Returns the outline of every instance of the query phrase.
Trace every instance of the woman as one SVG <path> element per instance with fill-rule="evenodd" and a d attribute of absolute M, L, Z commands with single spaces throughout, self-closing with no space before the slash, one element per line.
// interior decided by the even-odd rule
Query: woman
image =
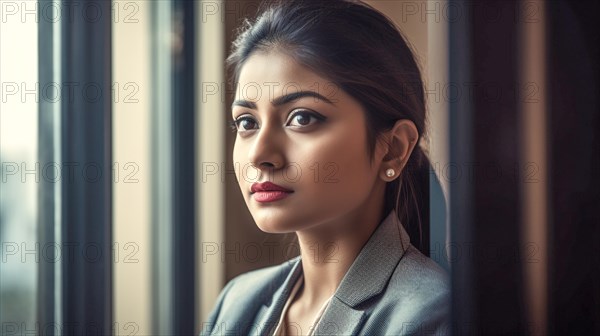
<path fill-rule="evenodd" d="M 352 1 L 281 1 L 263 9 L 256 21 L 245 25 L 234 44 L 234 50 L 228 59 L 237 87 L 232 110 L 232 125 L 237 132 L 233 155 L 234 162 L 245 169 L 236 170 L 236 176 L 247 206 L 260 229 L 272 233 L 296 232 L 301 255 L 280 265 L 243 274 L 230 281 L 222 291 L 208 321 L 203 324 L 202 334 L 308 335 L 312 334 L 367 335 L 447 333 L 449 313 L 449 289 L 447 276 L 441 268 L 412 245 L 407 231 L 417 235 L 412 242 L 420 247 L 420 196 L 426 193 L 419 177 L 428 177 L 429 162 L 418 144 L 425 131 L 425 107 L 423 86 L 418 67 L 406 42 L 390 20 L 366 4 Z"/>

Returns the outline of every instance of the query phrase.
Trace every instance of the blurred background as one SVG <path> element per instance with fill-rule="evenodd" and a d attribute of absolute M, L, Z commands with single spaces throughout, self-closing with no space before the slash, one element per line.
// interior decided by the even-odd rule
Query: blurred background
<path fill-rule="evenodd" d="M 234 33 L 242 20 L 257 13 L 258 1 L 2 0 L 0 4 L 0 328 L 1 335 L 177 335 L 198 334 L 225 282 L 243 272 L 283 262 L 299 253 L 293 237 L 265 234 L 257 228 L 246 207 L 235 178 L 231 155 L 235 135 L 226 128 L 234 88 L 223 68 Z M 599 2 L 536 1 L 390 1 L 366 1 L 393 19 L 409 41 L 419 61 L 427 88 L 429 136 L 422 144 L 431 157 L 429 235 L 430 257 L 451 273 L 453 292 L 453 334 L 600 334 L 600 217 L 597 207 L 600 196 L 598 73 L 599 56 L 595 14 L 600 10 Z"/>

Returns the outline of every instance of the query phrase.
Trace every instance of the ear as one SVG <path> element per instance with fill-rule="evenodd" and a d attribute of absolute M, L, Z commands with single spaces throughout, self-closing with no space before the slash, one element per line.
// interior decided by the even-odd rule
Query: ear
<path fill-rule="evenodd" d="M 400 175 L 411 154 L 418 142 L 419 138 L 419 134 L 415 124 L 410 120 L 406 119 L 402 119 L 397 121 L 392 129 L 384 134 L 383 139 L 383 145 L 386 152 L 382 159 L 381 166 L 379 174 L 382 179 L 387 182 L 394 180 Z"/>

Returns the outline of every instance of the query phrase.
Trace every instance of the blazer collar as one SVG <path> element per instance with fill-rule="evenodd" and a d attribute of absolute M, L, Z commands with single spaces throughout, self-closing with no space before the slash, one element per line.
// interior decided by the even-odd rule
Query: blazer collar
<path fill-rule="evenodd" d="M 265 302 L 258 313 L 255 319 L 255 324 L 258 328 L 259 334 L 264 335 L 271 335 L 273 334 L 279 320 L 281 313 L 294 285 L 302 273 L 301 255 L 287 261 L 288 266 L 283 268 L 283 272 L 288 272 L 287 276 L 281 286 L 275 290 L 272 297 Z"/>
<path fill-rule="evenodd" d="M 316 335 L 337 334 L 354 334 L 362 323 L 364 311 L 356 309 L 360 304 L 381 293 L 384 289 L 400 260 L 410 244 L 410 238 L 398 218 L 396 213 L 393 209 L 376 229 L 368 240 L 340 283 L 315 332 Z M 284 305 L 294 285 L 302 271 L 301 260 L 299 256 L 288 261 L 292 266 L 282 286 L 275 291 L 273 302 L 260 313 L 257 320 L 262 321 L 264 326 L 269 326 L 271 334 L 277 323 Z"/>
<path fill-rule="evenodd" d="M 396 213 L 393 209 L 374 232 L 365 245 L 351 266 L 342 280 L 334 296 L 346 304 L 351 307 L 355 307 L 369 299 L 381 293 L 395 269 L 397 264 L 409 246 L 410 242 L 410 238 L 404 228 L 400 223 Z"/>

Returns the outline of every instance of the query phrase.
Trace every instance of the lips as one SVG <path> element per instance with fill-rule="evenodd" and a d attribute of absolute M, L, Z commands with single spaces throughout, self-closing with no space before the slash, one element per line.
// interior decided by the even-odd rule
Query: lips
<path fill-rule="evenodd" d="M 251 187 L 251 193 L 261 192 L 276 191 L 282 192 L 291 193 L 294 191 L 289 189 L 288 189 L 273 183 L 269 182 L 264 182 L 262 183 L 253 183 Z"/>

